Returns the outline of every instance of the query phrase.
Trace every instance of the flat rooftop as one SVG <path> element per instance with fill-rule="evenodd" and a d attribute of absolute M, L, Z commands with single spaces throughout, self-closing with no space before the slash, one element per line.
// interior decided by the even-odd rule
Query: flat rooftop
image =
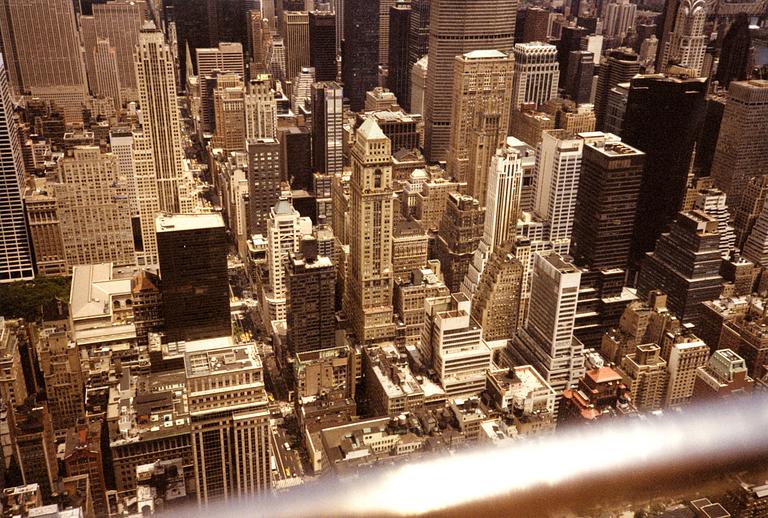
<path fill-rule="evenodd" d="M 159 216 L 156 220 L 156 230 L 158 233 L 163 232 L 185 231 L 212 228 L 223 228 L 224 224 L 222 216 L 217 213 L 206 213 L 202 214 L 185 214 L 163 215 Z"/>

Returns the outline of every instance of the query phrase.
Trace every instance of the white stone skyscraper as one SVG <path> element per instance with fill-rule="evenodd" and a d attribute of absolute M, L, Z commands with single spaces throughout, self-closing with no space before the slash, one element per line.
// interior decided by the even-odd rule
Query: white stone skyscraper
<path fill-rule="evenodd" d="M 302 218 L 288 197 L 282 196 L 271 210 L 267 230 L 267 238 L 268 248 L 267 261 L 269 269 L 269 293 L 266 294 L 265 299 L 268 303 L 269 320 L 286 320 L 286 273 L 285 269 L 290 253 L 297 252 L 303 235 L 310 234 L 312 229 L 311 222 L 308 218 Z"/>
<path fill-rule="evenodd" d="M 261 75 L 249 81 L 246 92 L 245 103 L 246 141 L 257 139 L 276 139 L 277 127 L 277 105 L 274 91 L 271 86 L 271 78 L 267 75 Z"/>
<path fill-rule="evenodd" d="M 24 204 L 22 199 L 24 167 L 16 124 L 13 120 L 13 107 L 3 55 L 0 56 L 0 244 L 0 282 L 10 282 L 34 277 L 31 240 L 26 226 Z"/>
<path fill-rule="evenodd" d="M 362 343 L 369 343 L 393 338 L 395 330 L 393 319 L 392 293 L 393 287 L 392 251 L 394 208 L 392 181 L 391 143 L 373 118 L 367 118 L 357 130 L 356 139 L 352 149 L 352 176 L 350 184 L 349 212 L 350 218 L 349 232 L 350 252 L 349 275 L 345 292 L 347 313 L 357 340 Z"/>
<path fill-rule="evenodd" d="M 672 62 L 686 68 L 694 69 L 696 76 L 701 76 L 707 44 L 707 37 L 704 32 L 706 19 L 706 0 L 682 0 L 678 8 L 673 31 L 669 36 L 663 52 L 661 64 L 661 71 L 665 70 Z"/>
<path fill-rule="evenodd" d="M 512 346 L 511 353 L 517 364 L 532 364 L 557 393 L 556 408 L 559 404 L 564 390 L 575 386 L 578 380 L 585 373 L 583 344 L 573 334 L 581 271 L 556 253 L 552 251 L 534 255 L 534 263 L 531 286 L 530 305 L 525 327 L 519 331 Z"/>
<path fill-rule="evenodd" d="M 564 130 L 544 131 L 542 141 L 537 150 L 536 171 L 534 178 L 535 197 L 534 202 L 534 213 L 549 224 L 549 238 L 555 251 L 561 254 L 567 254 L 569 249 L 581 168 L 583 140 Z"/>
<path fill-rule="evenodd" d="M 541 106 L 551 98 L 556 97 L 560 71 L 557 59 L 557 47 L 548 43 L 536 42 L 516 44 L 514 48 L 515 65 L 512 98 L 512 106 L 513 110 L 519 110 L 522 103 L 534 103 Z"/>
<path fill-rule="evenodd" d="M 520 149 L 507 145 L 497 150 L 492 159 L 488 174 L 488 182 L 486 194 L 486 208 L 483 235 L 467 274 L 462 284 L 462 292 L 470 298 L 474 295 L 478 285 L 487 260 L 496 248 L 503 243 L 515 240 L 517 222 L 521 214 L 520 207 L 523 179 L 523 153 Z"/>
<path fill-rule="evenodd" d="M 616 0 L 605 5 L 605 13 L 603 27 L 603 35 L 608 38 L 618 38 L 622 39 L 626 36 L 628 29 L 633 28 L 634 26 L 637 8 L 636 4 L 632 3 L 628 0 Z"/>
<path fill-rule="evenodd" d="M 139 44 L 134 53 L 134 57 L 139 95 L 139 106 L 142 112 L 143 129 L 151 144 L 155 172 L 157 193 L 160 211 L 171 213 L 191 212 L 192 206 L 183 172 L 184 151 L 182 145 L 182 136 L 176 86 L 174 58 L 162 32 L 151 22 L 145 22 L 139 36 Z"/>

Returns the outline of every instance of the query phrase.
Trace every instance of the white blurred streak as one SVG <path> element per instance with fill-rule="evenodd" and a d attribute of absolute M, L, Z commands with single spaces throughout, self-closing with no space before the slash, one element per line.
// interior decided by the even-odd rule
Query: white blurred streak
<path fill-rule="evenodd" d="M 332 475 L 320 482 L 271 498 L 261 499 L 251 505 L 214 506 L 199 512 L 198 516 L 262 516 L 271 518 L 316 516 L 381 515 L 406 516 L 438 511 L 495 497 L 518 494 L 538 485 L 554 486 L 584 477 L 605 475 L 620 469 L 624 472 L 685 462 L 705 462 L 716 457 L 721 460 L 738 455 L 768 453 L 768 398 L 755 396 L 749 399 L 733 400 L 703 407 L 689 408 L 683 413 L 643 419 L 631 419 L 595 426 L 573 428 L 543 439 L 516 442 L 512 446 L 469 450 L 410 463 L 406 462 L 393 468 L 374 470 L 353 480 L 335 481 Z M 188 511 L 182 514 L 186 518 L 197 513 Z"/>

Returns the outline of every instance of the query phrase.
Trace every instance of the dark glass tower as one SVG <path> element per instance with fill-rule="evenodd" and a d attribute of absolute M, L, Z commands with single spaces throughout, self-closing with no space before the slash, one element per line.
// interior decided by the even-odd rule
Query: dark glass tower
<path fill-rule="evenodd" d="M 412 10 L 409 0 L 400 1 L 389 9 L 389 56 L 387 86 L 396 96 L 401 106 L 410 106 L 410 101 L 409 97 L 410 69 L 408 65 L 409 49 L 410 18 Z"/>
<path fill-rule="evenodd" d="M 378 85 L 379 28 L 379 0 L 346 0 L 344 8 L 344 40 L 342 46 L 342 77 L 345 97 L 349 98 L 350 110 L 359 112 L 364 106 L 366 92 Z"/>
<path fill-rule="evenodd" d="M 310 61 L 310 66 L 315 67 L 315 81 L 335 81 L 337 76 L 336 53 L 336 14 L 328 11 L 311 11 L 309 15 Z"/>
<path fill-rule="evenodd" d="M 159 216 L 156 224 L 166 338 L 169 342 L 197 340 L 231 335 L 227 257 L 228 246 L 225 227 L 220 214 L 185 214 Z"/>
<path fill-rule="evenodd" d="M 727 87 L 731 81 L 747 79 L 748 69 L 750 57 L 751 37 L 748 16 L 744 13 L 739 13 L 723 39 L 719 62 L 715 78 L 722 86 Z"/>
<path fill-rule="evenodd" d="M 569 53 L 567 68 L 565 74 L 561 74 L 561 77 L 565 76 L 565 92 L 576 104 L 589 103 L 590 100 L 594 69 L 594 56 L 592 52 L 576 50 Z"/>
<path fill-rule="evenodd" d="M 645 158 L 644 153 L 619 141 L 608 141 L 604 139 L 584 142 L 582 162 L 571 241 L 571 253 L 577 265 L 594 269 L 627 268 Z"/>
<path fill-rule="evenodd" d="M 654 251 L 647 253 L 638 278 L 638 295 L 641 300 L 647 299 L 650 292 L 659 289 L 668 295 L 667 306 L 683 323 L 699 324 L 703 302 L 717 299 L 721 292 L 723 279 L 719 274 L 721 259 L 719 247 L 720 238 L 717 228 L 718 224 L 717 220 L 703 212 L 697 210 L 679 213 L 669 232 L 661 236 Z"/>
<path fill-rule="evenodd" d="M 622 132 L 623 141 L 647 154 L 633 238 L 632 259 L 636 262 L 653 249 L 656 240 L 674 219 L 682 204 L 695 143 L 706 112 L 706 78 L 677 78 L 658 74 L 634 77 L 631 82 Z"/>

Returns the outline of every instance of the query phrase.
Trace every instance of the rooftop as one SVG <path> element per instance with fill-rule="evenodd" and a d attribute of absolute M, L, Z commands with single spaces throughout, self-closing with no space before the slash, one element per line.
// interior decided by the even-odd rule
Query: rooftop
<path fill-rule="evenodd" d="M 463 56 L 470 59 L 479 59 L 502 58 L 507 57 L 507 55 L 500 51 L 495 49 L 493 50 L 475 50 L 465 53 Z"/>
<path fill-rule="evenodd" d="M 156 220 L 156 230 L 158 233 L 163 232 L 168 232 L 185 231 L 212 228 L 223 228 L 224 224 L 222 216 L 216 213 L 205 213 L 201 214 L 166 214 L 159 216 Z"/>
<path fill-rule="evenodd" d="M 113 266 L 111 262 L 93 265 L 82 265 L 74 267 L 70 293 L 70 310 L 73 320 L 107 316 L 111 315 L 112 309 L 112 297 L 119 295 L 126 295 L 131 293 L 131 277 L 113 279 Z"/>

